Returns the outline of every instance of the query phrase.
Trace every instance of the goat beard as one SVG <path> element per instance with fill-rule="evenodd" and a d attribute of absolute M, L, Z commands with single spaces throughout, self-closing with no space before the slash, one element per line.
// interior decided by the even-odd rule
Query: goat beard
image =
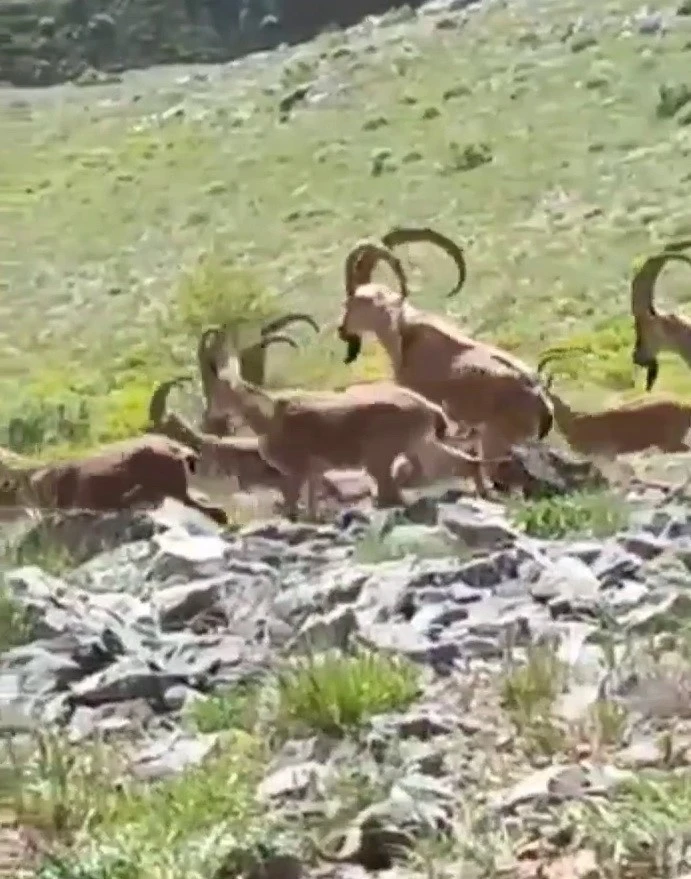
<path fill-rule="evenodd" d="M 646 365 L 646 391 L 650 393 L 658 377 L 659 369 L 659 364 L 657 360 L 654 360 Z"/>
<path fill-rule="evenodd" d="M 350 335 L 343 338 L 346 343 L 346 354 L 343 362 L 347 365 L 352 364 L 357 359 L 361 352 L 362 344 L 362 337 L 354 335 Z"/>

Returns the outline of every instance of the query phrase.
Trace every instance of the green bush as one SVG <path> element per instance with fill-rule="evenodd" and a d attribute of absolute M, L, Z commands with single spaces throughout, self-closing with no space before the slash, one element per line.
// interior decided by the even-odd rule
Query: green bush
<path fill-rule="evenodd" d="M 238 344 L 257 331 L 265 321 L 277 315 L 281 310 L 277 295 L 266 289 L 252 272 L 221 256 L 216 249 L 203 254 L 191 269 L 183 273 L 172 304 L 172 319 L 179 329 L 196 340 L 204 328 L 213 325 L 223 326 L 228 329 L 234 342 Z"/>
<path fill-rule="evenodd" d="M 374 715 L 407 707 L 419 693 L 419 669 L 408 661 L 398 657 L 362 651 L 354 655 L 344 655 L 337 653 L 320 654 L 297 662 L 279 677 L 279 718 L 287 725 L 319 730 L 331 735 L 342 735 L 349 729 L 361 725 Z"/>

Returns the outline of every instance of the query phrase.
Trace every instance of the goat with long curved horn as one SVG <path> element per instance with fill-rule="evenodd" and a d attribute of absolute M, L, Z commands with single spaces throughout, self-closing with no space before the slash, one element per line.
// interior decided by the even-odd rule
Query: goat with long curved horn
<path fill-rule="evenodd" d="M 337 334 L 347 346 L 346 363 L 352 363 L 360 353 L 363 334 L 375 335 L 388 354 L 396 381 L 442 406 L 454 421 L 468 428 L 476 428 L 481 436 L 483 458 L 494 459 L 508 453 L 512 445 L 548 435 L 553 423 L 553 406 L 535 371 L 518 358 L 489 344 L 466 336 L 450 320 L 416 309 L 407 299 L 408 288 L 402 266 L 390 249 L 378 243 L 360 241 L 345 259 L 345 299 Z M 401 286 L 398 292 L 370 280 L 377 258 L 386 261 L 397 275 Z"/>
<path fill-rule="evenodd" d="M 679 355 L 691 367 L 691 320 L 680 314 L 658 312 L 654 304 L 655 286 L 664 266 L 671 261 L 683 262 L 691 266 L 691 257 L 682 252 L 691 246 L 691 239 L 670 243 L 661 251 L 643 260 L 637 268 L 631 281 L 631 311 L 634 322 L 635 340 L 631 358 L 635 365 L 646 369 L 646 390 L 651 391 L 659 375 L 659 354 L 664 351 L 670 351 Z"/>
<path fill-rule="evenodd" d="M 460 291 L 466 281 L 467 273 L 465 258 L 461 247 L 448 237 L 437 231 L 427 227 L 395 227 L 381 237 L 382 243 L 391 250 L 401 244 L 425 242 L 435 245 L 445 252 L 454 262 L 457 266 L 459 275 L 457 283 L 446 296 L 451 297 Z"/>

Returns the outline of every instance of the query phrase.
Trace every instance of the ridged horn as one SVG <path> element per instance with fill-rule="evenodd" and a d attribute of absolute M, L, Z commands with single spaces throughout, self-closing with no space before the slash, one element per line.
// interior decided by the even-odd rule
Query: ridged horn
<path fill-rule="evenodd" d="M 345 285 L 347 297 L 351 297 L 359 286 L 370 281 L 372 272 L 379 261 L 385 262 L 392 270 L 399 281 L 401 298 L 405 299 L 408 295 L 408 287 L 402 263 L 388 248 L 381 243 L 370 241 L 359 241 L 348 254 L 345 261 Z"/>
<path fill-rule="evenodd" d="M 185 374 L 160 382 L 155 388 L 152 395 L 149 406 L 148 415 L 150 425 L 159 426 L 165 415 L 168 397 L 173 387 L 192 380 L 192 376 Z"/>
<path fill-rule="evenodd" d="M 214 325 L 206 328 L 201 332 L 197 348 L 197 357 L 203 393 L 206 401 L 209 401 L 213 383 L 215 358 L 211 356 L 210 350 L 212 345 L 218 345 L 220 339 L 225 335 L 223 330 L 220 326 Z"/>
<path fill-rule="evenodd" d="M 457 266 L 459 275 L 457 283 L 447 295 L 449 297 L 456 295 L 462 288 L 467 278 L 467 269 L 464 255 L 461 247 L 448 237 L 437 231 L 427 227 L 394 227 L 382 237 L 382 241 L 387 248 L 392 249 L 400 244 L 410 243 L 425 242 L 435 245 L 445 252 L 454 262 Z"/>
<path fill-rule="evenodd" d="M 299 345 L 293 338 L 286 334 L 280 333 L 273 333 L 273 334 L 265 336 L 258 344 L 260 348 L 265 349 L 275 343 L 282 343 L 287 344 L 294 349 L 298 349 Z"/>
<path fill-rule="evenodd" d="M 308 324 L 317 334 L 321 328 L 312 316 L 308 314 L 300 312 L 291 312 L 266 323 L 261 330 L 262 337 L 279 332 L 291 323 L 302 322 Z"/>
<path fill-rule="evenodd" d="M 654 303 L 655 286 L 662 270 L 667 262 L 674 260 L 686 263 L 691 267 L 691 258 L 680 251 L 691 245 L 691 241 L 679 241 L 666 246 L 664 250 L 646 258 L 636 269 L 631 284 L 631 310 L 634 317 L 656 314 Z"/>
<path fill-rule="evenodd" d="M 536 371 L 539 377 L 547 364 L 558 359 L 563 359 L 573 354 L 580 353 L 588 353 L 590 349 L 583 347 L 556 347 L 545 350 L 537 363 Z"/>

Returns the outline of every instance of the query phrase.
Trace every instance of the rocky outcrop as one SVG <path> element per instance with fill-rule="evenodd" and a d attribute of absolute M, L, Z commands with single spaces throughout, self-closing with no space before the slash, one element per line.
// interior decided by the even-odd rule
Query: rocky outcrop
<path fill-rule="evenodd" d="M 654 637 L 670 653 L 675 632 L 689 614 L 688 576 L 691 511 L 671 498 L 633 497 L 619 532 L 597 539 L 536 539 L 514 526 L 502 505 L 446 495 L 436 499 L 426 495 L 409 508 L 390 511 L 345 510 L 330 525 L 293 524 L 277 519 L 223 531 L 172 501 L 150 514 L 101 516 L 96 533 L 82 513 L 52 527 L 51 540 L 64 543 L 81 563 L 57 578 L 32 565 L 4 571 L 2 597 L 20 610 L 25 634 L 0 654 L 0 736 L 6 739 L 51 726 L 80 746 L 94 740 L 120 741 L 129 751 L 129 772 L 145 782 L 174 776 L 211 758 L 220 741 L 216 732 L 190 729 L 189 708 L 225 693 L 271 681 L 286 659 L 332 652 L 343 657 L 363 648 L 373 655 L 404 657 L 421 671 L 417 697 L 395 711 L 373 714 L 356 740 L 307 739 L 286 741 L 267 766 L 256 795 L 278 816 L 325 808 L 329 781 L 357 764 L 367 778 L 378 778 L 369 804 L 320 843 L 319 860 L 359 865 L 365 871 L 388 869 L 399 855 L 427 838 L 453 842 L 462 827 L 458 791 L 481 788 L 484 820 L 515 825 L 559 804 L 609 796 L 628 771 L 586 760 L 514 767 L 513 783 L 489 790 L 479 760 L 493 736 L 504 750 L 511 745 L 492 710 L 491 694 L 480 689 L 495 676 L 508 675 L 519 654 L 548 646 L 565 675 L 562 683 L 552 683 L 554 724 L 573 730 L 601 700 L 631 714 L 619 747 L 628 765 L 661 759 L 645 732 L 654 723 L 687 711 L 688 678 L 665 677 L 656 664 L 651 671 L 630 651 L 632 636 Z M 305 876 L 294 856 L 281 852 L 280 876 Z M 476 709 L 460 708 L 466 680 L 476 691 Z M 503 708 L 512 692 L 503 685 Z M 514 699 L 527 698 L 518 686 Z"/>

